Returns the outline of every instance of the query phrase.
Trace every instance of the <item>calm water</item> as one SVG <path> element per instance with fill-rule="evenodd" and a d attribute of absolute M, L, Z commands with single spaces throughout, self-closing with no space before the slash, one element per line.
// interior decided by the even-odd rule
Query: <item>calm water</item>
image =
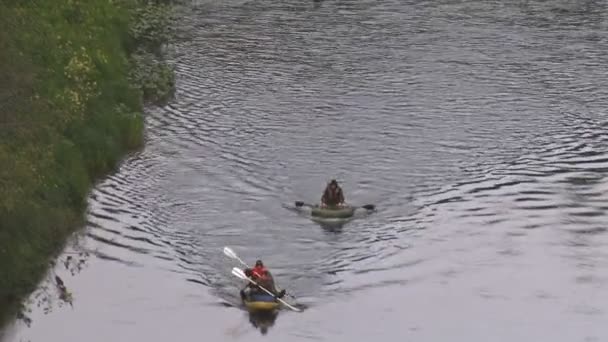
<path fill-rule="evenodd" d="M 149 110 L 146 149 L 126 160 L 119 172 L 101 183 L 92 193 L 87 227 L 75 245 L 92 253 L 83 270 L 72 276 L 59 266 L 56 271 L 74 293 L 74 306 L 54 304 L 50 314 L 34 308 L 31 328 L 17 322 L 5 332 L 4 340 L 41 342 L 172 341 L 385 341 L 608 341 L 608 118 L 608 10 L 606 1 L 322 1 L 253 1 L 196 2 L 183 11 L 174 62 L 178 78 L 177 99 L 165 107 Z M 222 255 L 223 246 L 231 246 L 249 263 L 261 257 L 274 272 L 279 284 L 292 292 L 306 309 L 302 314 L 282 311 L 264 335 L 239 306 L 238 288 L 244 284 L 229 273 L 238 264 Z M 348 201 L 354 204 L 376 203 L 379 211 L 331 230 L 283 207 L 297 200 L 317 203 L 326 181 L 334 176 L 341 181 Z"/>

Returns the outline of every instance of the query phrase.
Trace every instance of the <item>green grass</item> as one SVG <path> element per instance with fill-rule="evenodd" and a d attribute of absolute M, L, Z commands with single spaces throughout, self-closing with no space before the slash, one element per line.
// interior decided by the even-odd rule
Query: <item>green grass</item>
<path fill-rule="evenodd" d="M 169 68 L 159 60 L 159 46 L 168 40 L 169 6 L 162 4 L 145 5 L 139 0 L 3 0 L 0 6 L 0 159 L 0 326 L 16 313 L 20 303 L 36 286 L 48 269 L 50 259 L 60 251 L 66 240 L 83 222 L 87 195 L 94 181 L 113 170 L 127 151 L 141 147 L 143 140 L 142 105 L 147 101 L 166 100 L 173 90 L 173 74 Z M 158 66 L 151 73 L 149 64 L 133 64 L 142 57 Z"/>

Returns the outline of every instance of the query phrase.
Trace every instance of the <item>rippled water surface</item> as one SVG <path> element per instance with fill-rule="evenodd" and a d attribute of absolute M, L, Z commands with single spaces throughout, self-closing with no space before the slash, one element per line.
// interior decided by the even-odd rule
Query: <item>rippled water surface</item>
<path fill-rule="evenodd" d="M 92 254 L 84 270 L 72 276 L 57 268 L 74 295 L 74 306 L 57 307 L 48 315 L 35 308 L 31 328 L 16 322 L 5 334 L 5 341 L 276 341 L 406 341 L 608 341 L 608 119 L 608 11 L 606 1 L 266 1 L 223 1 L 192 3 L 181 9 L 180 38 L 174 49 L 178 88 L 175 101 L 147 114 L 147 148 L 126 160 L 119 172 L 100 183 L 91 195 L 88 225 L 78 243 Z M 244 284 L 229 273 L 238 264 L 222 255 L 223 246 L 231 246 L 249 263 L 261 257 L 274 273 L 279 284 L 289 290 L 306 309 L 301 313 L 282 311 L 263 335 L 239 305 L 238 288 Z M 283 207 L 296 200 L 317 203 L 327 179 L 339 178 L 348 201 L 354 204 L 376 203 L 378 212 L 330 229 Z"/>

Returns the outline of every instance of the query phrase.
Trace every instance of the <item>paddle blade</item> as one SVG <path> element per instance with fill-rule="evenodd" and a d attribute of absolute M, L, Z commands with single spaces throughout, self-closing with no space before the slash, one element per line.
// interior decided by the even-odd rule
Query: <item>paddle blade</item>
<path fill-rule="evenodd" d="M 367 204 L 365 205 L 364 205 L 361 207 L 367 210 L 371 210 L 369 211 L 375 210 L 375 205 L 371 204 Z"/>
<path fill-rule="evenodd" d="M 237 257 L 236 253 L 231 249 L 228 247 L 224 247 L 224 249 L 223 251 L 225 255 L 231 258 L 236 259 Z"/>
<path fill-rule="evenodd" d="M 247 277 L 244 272 L 240 269 L 236 267 L 235 266 L 232 270 L 232 274 L 241 279 L 246 280 L 247 280 Z"/>
<path fill-rule="evenodd" d="M 304 204 L 304 202 L 300 201 L 296 201 L 295 204 L 296 207 L 302 207 Z"/>

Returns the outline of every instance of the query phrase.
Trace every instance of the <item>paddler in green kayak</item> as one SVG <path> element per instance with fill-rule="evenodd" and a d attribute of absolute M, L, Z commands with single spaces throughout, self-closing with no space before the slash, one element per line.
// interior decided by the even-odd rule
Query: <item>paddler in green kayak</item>
<path fill-rule="evenodd" d="M 321 208 L 339 208 L 344 205 L 345 199 L 341 188 L 335 179 L 332 179 L 328 184 L 324 191 L 323 195 L 321 199 Z"/>
<path fill-rule="evenodd" d="M 271 274 L 265 267 L 261 260 L 257 260 L 254 268 L 249 268 L 245 269 L 245 275 L 255 281 L 259 286 L 263 287 L 273 293 L 279 298 L 281 298 L 285 295 L 286 291 L 284 289 L 280 291 L 276 288 L 274 280 Z M 241 296 L 243 299 L 246 295 L 246 290 L 249 289 L 249 291 L 258 291 L 262 292 L 263 290 L 259 289 L 258 286 L 251 283 L 248 283 L 245 288 L 240 291 Z"/>

